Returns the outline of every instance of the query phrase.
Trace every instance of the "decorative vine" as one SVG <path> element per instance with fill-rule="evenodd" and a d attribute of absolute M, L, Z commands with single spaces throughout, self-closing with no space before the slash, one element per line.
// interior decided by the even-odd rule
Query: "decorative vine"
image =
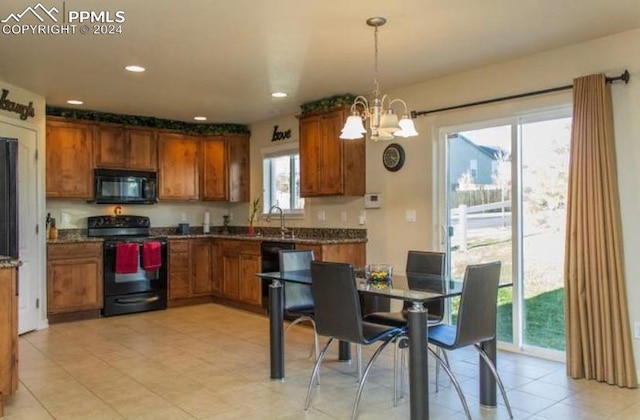
<path fill-rule="evenodd" d="M 103 122 L 163 129 L 177 130 L 189 134 L 217 135 L 220 134 L 251 134 L 248 126 L 240 124 L 220 123 L 206 124 L 198 123 L 194 123 L 150 117 L 109 113 L 90 110 L 73 109 L 50 106 L 46 106 L 46 115 L 75 119 Z"/>
<path fill-rule="evenodd" d="M 352 94 L 346 93 L 348 94 L 337 95 L 322 99 L 305 103 L 301 105 L 302 115 L 317 111 L 326 111 L 332 108 L 345 104 L 349 105 L 353 104 L 356 96 Z"/>

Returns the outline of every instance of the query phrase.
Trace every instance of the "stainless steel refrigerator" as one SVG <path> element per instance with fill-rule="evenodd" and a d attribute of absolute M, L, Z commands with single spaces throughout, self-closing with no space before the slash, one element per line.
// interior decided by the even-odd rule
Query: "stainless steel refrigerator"
<path fill-rule="evenodd" d="M 18 252 L 18 193 L 17 187 L 18 143 L 17 139 L 4 138 L 0 137 L 0 255 L 9 256 L 17 259 L 19 257 Z"/>

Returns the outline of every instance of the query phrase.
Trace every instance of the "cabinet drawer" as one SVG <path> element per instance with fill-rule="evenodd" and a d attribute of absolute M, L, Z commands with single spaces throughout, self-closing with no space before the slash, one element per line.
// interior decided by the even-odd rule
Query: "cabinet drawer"
<path fill-rule="evenodd" d="M 226 240 L 222 243 L 223 253 L 227 253 L 238 254 L 238 253 L 245 254 L 260 255 L 260 243 L 256 241 L 226 241 Z"/>
<path fill-rule="evenodd" d="M 102 242 L 91 242 L 87 243 L 80 243 L 58 244 L 49 244 L 47 247 L 47 258 L 50 260 L 75 258 L 92 257 L 101 256 L 103 244 Z"/>
<path fill-rule="evenodd" d="M 178 252 L 188 252 L 189 250 L 189 241 L 187 240 L 172 240 L 170 241 L 169 242 L 169 252 L 173 253 Z"/>

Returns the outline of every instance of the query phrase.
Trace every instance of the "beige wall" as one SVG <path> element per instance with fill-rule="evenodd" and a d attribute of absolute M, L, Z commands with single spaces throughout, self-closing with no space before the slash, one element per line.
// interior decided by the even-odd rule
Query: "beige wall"
<path fill-rule="evenodd" d="M 640 307 L 634 303 L 640 300 L 640 283 L 637 279 L 640 272 L 640 259 L 635 255 L 640 246 L 640 225 L 636 220 L 640 207 L 640 88 L 640 29 L 631 31 L 434 80 L 391 91 L 391 96 L 404 98 L 413 110 L 425 110 L 501 96 L 571 84 L 573 78 L 588 74 L 604 72 L 611 75 L 618 75 L 626 68 L 631 72 L 631 82 L 626 86 L 617 84 L 612 87 L 614 107 L 614 114 L 628 291 L 631 322 L 640 321 Z M 388 143 L 367 142 L 367 191 L 383 194 L 383 208 L 379 210 L 367 210 L 367 225 L 369 241 L 367 251 L 369 261 L 387 262 L 404 268 L 407 249 L 432 249 L 437 246 L 432 212 L 435 208 L 432 170 L 434 161 L 433 150 L 439 128 L 512 115 L 517 112 L 567 105 L 571 103 L 571 91 L 566 92 L 430 115 L 418 118 L 415 125 L 421 136 L 409 139 L 399 139 L 407 154 L 405 166 L 397 174 L 385 171 L 380 161 L 382 152 Z M 357 216 L 362 208 L 362 199 L 335 199 L 308 199 L 309 215 L 295 224 L 306 226 L 340 225 L 340 211 L 348 211 L 349 227 L 357 227 Z M 260 148 L 268 144 L 275 124 L 281 129 L 291 127 L 297 140 L 297 125 L 294 116 L 289 116 L 252 125 L 252 194 L 259 194 L 261 190 Z M 327 208 L 327 222 L 323 225 L 315 220 L 315 211 Z M 404 221 L 406 209 L 417 210 L 417 222 L 410 223 Z M 640 341 L 634 340 L 636 361 L 640 365 Z"/>

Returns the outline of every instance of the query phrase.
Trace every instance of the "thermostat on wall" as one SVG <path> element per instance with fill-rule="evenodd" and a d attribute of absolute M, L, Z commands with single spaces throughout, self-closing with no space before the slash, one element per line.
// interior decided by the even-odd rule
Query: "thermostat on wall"
<path fill-rule="evenodd" d="M 381 208 L 382 200 L 382 196 L 381 194 L 373 193 L 368 193 L 370 194 L 365 194 L 364 199 L 364 208 L 367 209 L 374 209 Z"/>

